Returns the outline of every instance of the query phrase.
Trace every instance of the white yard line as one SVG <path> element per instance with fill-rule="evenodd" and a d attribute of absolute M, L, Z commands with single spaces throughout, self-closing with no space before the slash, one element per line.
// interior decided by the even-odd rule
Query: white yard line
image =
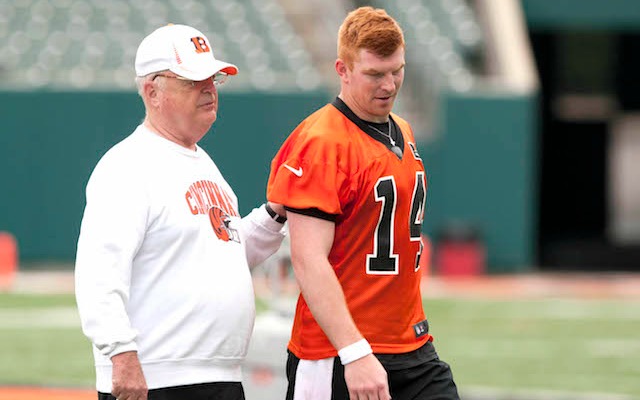
<path fill-rule="evenodd" d="M 522 389 L 512 390 L 478 387 L 468 387 L 463 390 L 461 389 L 462 394 L 468 394 L 470 399 L 479 400 L 572 400 L 638 400 L 637 398 L 629 395 L 620 394 L 600 393 L 595 392 L 591 393 L 580 393 L 568 391 L 532 389 Z"/>
<path fill-rule="evenodd" d="M 464 306 L 452 308 L 448 313 L 449 317 L 459 315 L 467 319 L 486 319 L 492 316 L 501 319 L 523 320 L 536 319 L 563 320 L 575 320 L 612 319 L 628 321 L 640 321 L 640 301 L 576 299 L 546 299 L 544 300 L 514 300 L 509 303 L 503 300 L 474 300 L 478 305 L 478 309 L 483 311 L 472 316 Z M 429 299 L 426 299 L 426 310 L 428 314 Z M 498 307 L 494 307 L 497 303 Z"/>
<path fill-rule="evenodd" d="M 0 309 L 0 330 L 5 329 L 28 328 L 80 328 L 80 322 L 77 309 L 73 307 L 53 307 L 51 308 L 31 308 L 27 309 L 21 308 L 8 308 Z"/>
<path fill-rule="evenodd" d="M 628 338 L 584 339 L 576 338 L 570 345 L 565 341 L 559 342 L 530 338 L 517 339 L 497 338 L 488 339 L 476 338 L 473 346 L 464 349 L 464 357 L 471 357 L 479 359 L 514 359 L 547 360 L 554 354 L 564 354 L 581 353 L 588 354 L 590 358 L 599 358 L 640 359 L 640 339 Z M 455 357 L 456 351 L 449 350 L 450 354 Z M 640 364 L 636 363 L 638 371 L 640 373 Z"/>

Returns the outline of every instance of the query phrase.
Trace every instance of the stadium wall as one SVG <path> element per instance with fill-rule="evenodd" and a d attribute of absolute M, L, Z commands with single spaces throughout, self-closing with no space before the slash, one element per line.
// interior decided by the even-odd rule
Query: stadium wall
<path fill-rule="evenodd" d="M 76 242 L 85 201 L 84 188 L 94 165 L 107 149 L 128 135 L 143 118 L 144 109 L 136 93 L 127 92 L 3 92 L 0 96 L 0 107 L 3 111 L 3 123 L 0 135 L 0 181 L 4 192 L 0 199 L 0 231 L 10 231 L 19 242 L 21 261 L 27 265 L 45 261 L 71 262 L 74 258 Z M 532 152 L 532 99 L 524 97 L 449 94 L 444 97 L 440 124 L 442 131 L 435 142 L 418 144 L 429 174 L 429 191 L 425 230 L 433 235 L 450 221 L 460 219 L 478 223 L 488 250 L 489 272 L 518 271 L 531 264 L 533 255 Z M 333 96 L 320 92 L 308 94 L 223 93 L 218 122 L 200 143 L 212 156 L 239 197 L 241 214 L 245 214 L 264 201 L 270 161 L 282 141 L 304 116 L 327 102 Z"/>
<path fill-rule="evenodd" d="M 2 92 L 0 96 L 3 123 L 0 129 L 0 182 L 3 192 L 0 198 L 0 230 L 12 233 L 18 240 L 21 261 L 72 261 L 75 257 L 75 248 L 85 201 L 84 190 L 91 171 L 104 152 L 131 133 L 144 117 L 143 106 L 136 92 Z M 326 103 L 329 98 L 326 93 L 307 94 L 254 94 L 222 93 L 218 120 L 200 144 L 208 151 L 238 196 L 242 216 L 264 201 L 270 161 L 286 136 L 308 112 Z"/>
<path fill-rule="evenodd" d="M 598 30 L 638 30 L 640 21 L 640 9 L 636 0 L 561 0 L 552 2 L 543 0 L 520 0 L 526 17 L 528 26 L 535 30 L 574 30 L 579 29 Z"/>
<path fill-rule="evenodd" d="M 537 110 L 537 94 L 514 94 L 476 91 L 464 94 L 449 92 L 441 98 L 439 131 L 433 144 L 420 144 L 429 179 L 427 214 L 425 219 L 427 232 L 436 239 L 448 226 L 464 224 L 476 230 L 487 251 L 488 273 L 519 272 L 531 269 L 535 263 L 536 229 L 536 172 L 537 148 L 536 144 Z"/>

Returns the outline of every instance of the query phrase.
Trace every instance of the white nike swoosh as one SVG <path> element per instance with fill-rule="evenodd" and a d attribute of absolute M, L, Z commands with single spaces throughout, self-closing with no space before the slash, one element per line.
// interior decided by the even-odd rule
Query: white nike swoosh
<path fill-rule="evenodd" d="M 283 164 L 283 166 L 289 170 L 295 175 L 298 177 L 301 177 L 303 173 L 303 171 L 302 167 L 297 168 L 299 169 L 294 169 L 294 168 L 286 164 Z"/>

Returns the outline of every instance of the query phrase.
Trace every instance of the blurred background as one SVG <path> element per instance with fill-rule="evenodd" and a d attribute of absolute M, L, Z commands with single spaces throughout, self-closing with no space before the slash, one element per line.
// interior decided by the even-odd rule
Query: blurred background
<path fill-rule="evenodd" d="M 269 162 L 283 140 L 305 114 L 331 100 L 338 92 L 333 66 L 337 28 L 348 10 L 363 4 L 385 7 L 404 27 L 407 44 L 407 77 L 396 111 L 412 122 L 429 176 L 429 192 L 425 231 L 435 243 L 442 237 L 476 236 L 487 249 L 487 273 L 541 270 L 636 270 L 640 269 L 640 183 L 634 172 L 640 168 L 639 120 L 640 80 L 634 75 L 640 68 L 640 7 L 632 0 L 585 1 L 503 0 L 395 0 L 391 1 L 295 0 L 178 1 L 0 0 L 0 81 L 2 122 L 0 140 L 0 229 L 14 235 L 19 245 L 21 266 L 35 269 L 40 262 L 72 262 L 84 203 L 84 186 L 95 163 L 109 147 L 129 134 L 144 114 L 133 85 L 133 63 L 138 43 L 147 33 L 169 22 L 193 24 L 210 37 L 217 57 L 236 63 L 242 72 L 221 89 L 220 119 L 201 143 L 213 155 L 240 198 L 242 214 L 263 201 Z"/>
<path fill-rule="evenodd" d="M 94 165 L 109 147 L 128 136 L 143 117 L 143 106 L 135 90 L 133 64 L 137 46 L 144 36 L 168 22 L 195 26 L 209 37 L 216 57 L 237 64 L 241 73 L 221 87 L 219 119 L 200 144 L 209 152 L 239 197 L 242 216 L 264 201 L 269 164 L 282 141 L 304 116 L 332 100 L 339 90 L 333 67 L 338 27 L 348 11 L 362 4 L 385 8 L 403 27 L 407 44 L 405 83 L 394 110 L 412 123 L 428 176 L 428 200 L 423 233 L 431 255 L 424 265 L 427 279 L 454 277 L 509 277 L 588 273 L 599 278 L 624 273 L 624 280 L 640 271 L 640 81 L 640 8 L 635 0 L 205 0 L 0 0 L 0 245 L 0 281 L 10 292 L 16 273 L 71 272 L 84 204 L 84 188 Z M 635 365 L 640 364 L 640 343 L 635 336 L 623 346 Z M 285 322 L 267 322 L 269 332 L 289 332 Z M 637 368 L 617 370 L 619 375 L 640 376 Z M 267 379 L 272 372 L 257 368 L 255 379 Z M 637 324 L 640 316 L 630 311 L 623 319 Z M 269 294 L 264 310 L 284 308 L 274 304 Z M 636 385 L 622 391 L 628 394 L 640 389 Z M 271 280 L 267 270 L 257 273 Z"/>

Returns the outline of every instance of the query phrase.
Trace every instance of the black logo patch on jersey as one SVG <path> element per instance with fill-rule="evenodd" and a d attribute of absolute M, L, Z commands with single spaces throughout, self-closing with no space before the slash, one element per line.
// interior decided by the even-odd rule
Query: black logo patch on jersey
<path fill-rule="evenodd" d="M 428 333 L 429 329 L 428 321 L 426 319 L 414 325 L 413 328 L 416 338 L 420 338 Z"/>

